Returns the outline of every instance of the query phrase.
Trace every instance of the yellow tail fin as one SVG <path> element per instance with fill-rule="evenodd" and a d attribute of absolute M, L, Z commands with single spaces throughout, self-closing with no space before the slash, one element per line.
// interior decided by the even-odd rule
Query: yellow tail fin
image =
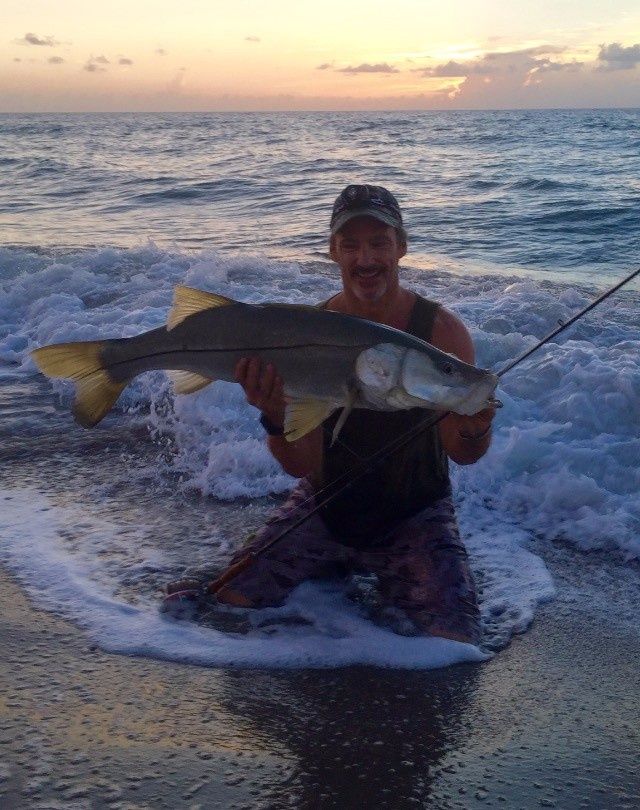
<path fill-rule="evenodd" d="M 41 371 L 50 377 L 73 379 L 76 386 L 76 396 L 73 407 L 73 413 L 77 422 L 84 427 L 91 427 L 97 424 L 113 406 L 127 383 L 116 383 L 112 381 L 107 370 L 102 366 L 101 351 L 106 341 L 91 341 L 51 345 L 34 350 L 31 355 Z"/>

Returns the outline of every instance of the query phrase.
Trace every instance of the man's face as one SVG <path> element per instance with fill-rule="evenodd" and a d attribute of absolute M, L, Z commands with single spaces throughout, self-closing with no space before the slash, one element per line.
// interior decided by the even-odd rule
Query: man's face
<path fill-rule="evenodd" d="M 364 216 L 352 219 L 331 239 L 330 256 L 340 266 L 345 292 L 354 296 L 363 303 L 373 303 L 382 299 L 386 293 L 398 288 L 398 262 L 406 254 L 406 245 L 399 242 L 396 230 L 374 218 Z"/>

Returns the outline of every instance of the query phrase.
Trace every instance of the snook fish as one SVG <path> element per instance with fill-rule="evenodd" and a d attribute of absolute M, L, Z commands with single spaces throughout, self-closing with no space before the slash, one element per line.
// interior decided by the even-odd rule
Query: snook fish
<path fill-rule="evenodd" d="M 139 374 L 160 368 L 170 372 L 176 393 L 191 393 L 218 379 L 233 381 L 235 365 L 242 357 L 257 356 L 264 362 L 273 363 L 284 382 L 286 400 L 285 435 L 292 442 L 318 426 L 336 409 L 344 409 L 334 432 L 335 439 L 352 407 L 395 411 L 412 408 L 440 409 L 470 415 L 488 406 L 499 378 L 494 374 L 465 363 L 419 339 L 394 328 L 359 318 L 309 306 L 282 304 L 247 304 L 179 285 L 166 326 L 130 338 L 49 345 L 31 352 L 40 370 L 49 377 L 69 378 L 76 383 L 76 396 L 72 411 L 77 421 L 86 428 L 96 425 L 110 410 L 128 383 Z"/>

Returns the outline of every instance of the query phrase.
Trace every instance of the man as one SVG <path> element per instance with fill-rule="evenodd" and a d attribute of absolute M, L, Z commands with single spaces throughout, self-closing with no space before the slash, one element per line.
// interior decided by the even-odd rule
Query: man
<path fill-rule="evenodd" d="M 418 632 L 477 644 L 480 636 L 479 613 L 465 548 L 460 540 L 450 493 L 448 459 L 464 465 L 477 461 L 489 448 L 493 407 L 470 417 L 451 414 L 396 453 L 271 548 L 256 557 L 250 566 L 216 594 L 220 601 L 239 606 L 258 607 L 281 604 L 292 590 L 304 580 L 354 571 L 367 571 L 377 574 L 381 598 L 390 605 L 403 610 Z M 399 261 L 408 251 L 401 212 L 395 197 L 383 187 L 350 184 L 336 199 L 331 219 L 330 255 L 341 271 L 343 290 L 323 305 L 330 310 L 357 316 L 407 331 L 472 365 L 476 357 L 468 330 L 455 314 L 399 285 Z M 425 418 L 425 410 L 382 412 L 355 409 L 348 417 L 335 444 L 330 441 L 338 413 L 301 439 L 288 443 L 283 432 L 285 405 L 282 380 L 273 365 L 262 366 L 259 359 L 246 357 L 237 364 L 236 379 L 243 386 L 248 402 L 259 409 L 271 452 L 288 474 L 301 479 L 291 496 L 232 562 L 240 560 L 248 550 L 258 551 L 302 515 L 300 507 L 310 510 L 314 492 L 331 485 L 338 477 Z"/>

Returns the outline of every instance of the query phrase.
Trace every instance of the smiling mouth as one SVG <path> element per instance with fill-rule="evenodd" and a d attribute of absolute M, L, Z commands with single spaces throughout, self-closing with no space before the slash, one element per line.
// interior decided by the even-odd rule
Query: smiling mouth
<path fill-rule="evenodd" d="M 366 279 L 370 279 L 375 277 L 379 275 L 383 272 L 382 269 L 357 269 L 354 274 L 357 277 Z"/>

